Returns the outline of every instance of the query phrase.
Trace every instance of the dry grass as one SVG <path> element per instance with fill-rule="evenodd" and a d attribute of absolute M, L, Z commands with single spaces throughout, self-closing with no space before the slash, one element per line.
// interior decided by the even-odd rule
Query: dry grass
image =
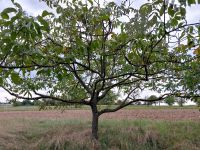
<path fill-rule="evenodd" d="M 114 113 L 110 113 L 104 114 L 100 117 L 103 119 L 113 119 L 113 118 L 122 120 L 125 119 L 141 119 L 162 120 L 171 120 L 169 121 L 185 120 L 200 121 L 200 113 L 198 109 L 133 109 L 129 110 L 125 109 L 121 110 Z M 47 119 L 51 120 L 56 119 L 85 119 L 89 120 L 91 117 L 91 110 L 65 110 L 64 112 L 57 110 L 53 110 L 55 111 L 16 111 L 0 112 L 0 119 L 15 119 L 19 118 L 30 119 Z"/>
<path fill-rule="evenodd" d="M 33 112 L 29 111 L 29 113 L 25 112 L 21 112 L 15 113 L 16 112 L 0 114 L 0 150 L 20 150 L 25 149 L 36 150 L 41 149 L 64 150 L 62 149 L 71 150 L 88 150 L 92 149 L 96 150 L 98 148 L 104 150 L 128 150 L 132 149 L 141 150 L 145 149 L 154 150 L 162 149 L 175 150 L 184 150 L 188 149 L 193 150 L 197 150 L 200 146 L 200 122 L 198 122 L 198 113 L 194 110 L 186 110 L 190 113 L 187 116 L 189 121 L 185 121 L 186 117 L 181 121 L 176 122 L 173 116 L 177 113 L 182 113 L 179 111 L 172 111 L 170 116 L 172 121 L 165 121 L 161 118 L 151 118 L 152 115 L 158 113 L 157 111 L 144 111 L 142 114 L 140 109 L 138 114 L 135 110 L 127 110 L 103 116 L 100 120 L 99 134 L 100 138 L 100 143 L 94 144 L 91 140 L 91 129 L 90 131 L 91 124 L 89 111 L 85 110 L 70 110 L 63 113 L 56 111 Z M 150 120 L 137 119 L 138 115 L 142 118 L 150 117 Z M 165 110 L 159 111 L 159 112 L 162 117 L 165 111 Z M 150 113 L 149 116 L 144 117 L 144 115 Z M 187 112 L 183 111 L 183 114 Z M 116 119 L 110 119 L 116 117 Z M 131 119 L 129 118 L 133 115 Z"/>

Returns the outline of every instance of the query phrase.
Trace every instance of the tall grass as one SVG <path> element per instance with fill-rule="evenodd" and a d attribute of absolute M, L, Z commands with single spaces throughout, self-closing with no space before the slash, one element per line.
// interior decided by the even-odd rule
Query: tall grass
<path fill-rule="evenodd" d="M 200 122 L 184 121 L 171 122 L 163 121 L 141 120 L 120 120 L 120 121 L 111 119 L 113 120 L 101 120 L 99 128 L 99 135 L 100 149 L 105 150 L 158 150 L 162 149 L 175 150 L 198 150 L 200 147 Z M 10 124 L 10 126 L 2 128 L 5 134 L 0 133 L 0 149 L 25 149 L 44 150 L 49 149 L 56 150 L 85 150 L 96 149 L 94 145 L 91 141 L 90 134 L 90 130 L 91 122 L 87 120 L 67 120 L 57 119 L 53 120 L 35 119 L 36 120 L 30 119 L 18 119 L 14 120 L 7 120 L 7 122 L 0 120 L 0 125 Z"/>
<path fill-rule="evenodd" d="M 101 142 L 103 149 L 109 149 L 140 150 L 158 150 L 162 149 L 177 150 L 200 149 L 200 122 L 175 122 L 157 121 L 143 120 L 131 121 L 125 120 L 123 121 L 107 121 L 102 123 L 103 128 L 100 133 L 101 137 Z"/>

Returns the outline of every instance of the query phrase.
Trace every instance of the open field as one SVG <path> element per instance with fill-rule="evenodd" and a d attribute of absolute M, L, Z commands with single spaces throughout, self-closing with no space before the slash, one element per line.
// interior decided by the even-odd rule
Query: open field
<path fill-rule="evenodd" d="M 151 105 L 153 106 L 139 105 L 131 105 L 124 108 L 125 109 L 131 110 L 134 109 L 132 110 L 138 109 L 136 110 L 141 109 L 170 109 L 170 110 L 173 109 L 200 109 L 196 106 L 192 105 L 188 105 L 183 107 L 177 106 L 155 106 Z M 7 105 L 0 105 L 0 112 L 5 111 L 37 111 L 39 110 L 39 106 L 20 106 L 14 107 L 11 105 L 5 106 Z M 78 110 L 90 110 L 90 107 L 88 106 L 77 106 L 79 107 L 71 106 L 64 106 L 66 107 L 61 107 L 61 109 L 68 110 L 72 110 L 70 109 L 75 110 L 75 109 Z M 106 108 L 113 108 L 117 106 L 115 105 L 99 105 L 97 106 L 101 109 Z M 46 106 L 47 110 L 49 110 L 49 108 L 53 110 L 54 108 L 54 106 Z"/>
<path fill-rule="evenodd" d="M 175 121 L 180 120 L 178 121 L 184 120 L 188 121 L 189 120 L 196 121 L 200 121 L 200 111 L 197 109 L 135 109 L 137 110 L 131 109 L 123 109 L 125 110 L 121 110 L 114 113 L 110 113 L 104 114 L 99 118 L 104 119 L 115 119 L 119 120 L 128 119 L 141 119 L 162 120 L 168 120 Z M 78 109 L 80 110 L 67 110 L 61 111 L 57 110 L 37 111 L 5 111 L 0 113 L 0 119 L 14 119 L 19 118 L 40 119 L 85 119 L 90 120 L 91 118 L 91 112 L 92 111 L 88 110 Z"/>
<path fill-rule="evenodd" d="M 200 150 L 200 113 L 198 109 L 141 109 L 125 109 L 115 113 L 105 114 L 100 118 L 99 134 L 100 138 L 100 146 L 102 150 L 154 150 L 164 149 L 171 150 Z M 56 149 L 60 150 L 64 149 L 68 150 L 84 150 L 95 149 L 94 145 L 91 142 L 90 137 L 91 115 L 90 110 L 78 109 L 80 110 L 65 110 L 64 112 L 51 110 L 43 111 L 18 111 L 8 111 L 0 112 L 0 150 L 12 150 L 31 149 L 35 150 L 42 149 Z"/>

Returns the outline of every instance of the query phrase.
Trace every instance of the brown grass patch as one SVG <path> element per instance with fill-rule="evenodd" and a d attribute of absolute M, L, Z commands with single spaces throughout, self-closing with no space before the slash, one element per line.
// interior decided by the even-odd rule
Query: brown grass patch
<path fill-rule="evenodd" d="M 196 109 L 138 109 L 128 110 L 124 109 L 126 110 L 121 110 L 114 113 L 110 113 L 104 114 L 100 117 L 103 119 L 142 119 L 161 120 L 168 120 L 172 121 L 181 120 L 185 120 L 200 121 L 200 112 Z M 91 116 L 91 111 L 89 110 L 65 110 L 64 112 L 58 111 L 18 111 L 4 112 L 0 112 L 0 119 L 9 119 L 7 118 L 14 119 L 18 118 L 33 119 L 79 119 L 86 120 L 84 119 L 90 120 Z"/>

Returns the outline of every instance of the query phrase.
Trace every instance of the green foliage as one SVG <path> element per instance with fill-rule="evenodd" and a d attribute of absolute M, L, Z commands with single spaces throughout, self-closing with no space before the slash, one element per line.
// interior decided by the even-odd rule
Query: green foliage
<path fill-rule="evenodd" d="M 188 5 L 195 4 L 196 4 L 196 1 L 194 0 L 186 0 L 188 1 Z"/>
<path fill-rule="evenodd" d="M 157 102 L 153 102 L 150 100 L 156 100 L 157 98 L 157 96 L 156 95 L 152 95 L 147 98 L 147 102 L 143 103 L 146 105 L 148 105 L 148 106 L 153 104 Z"/>
<path fill-rule="evenodd" d="M 52 15 L 54 14 L 47 11 L 45 9 L 42 13 L 42 17 L 46 17 L 47 16 Z"/>
<path fill-rule="evenodd" d="M 9 13 L 16 12 L 18 11 L 14 8 L 7 8 L 5 9 L 1 12 L 1 16 L 2 18 L 7 20 L 8 18 L 9 20 Z"/>
<path fill-rule="evenodd" d="M 200 98 L 195 98 L 194 101 L 197 105 L 199 108 L 200 106 Z"/>
<path fill-rule="evenodd" d="M 29 100 L 23 100 L 22 102 L 22 106 L 31 106 L 35 104 L 31 101 Z"/>
<path fill-rule="evenodd" d="M 13 101 L 12 105 L 15 107 L 20 106 L 22 106 L 22 103 L 19 101 Z"/>
<path fill-rule="evenodd" d="M 184 5 L 181 5 L 180 9 L 175 9 L 174 5 L 166 5 L 166 9 L 164 14 L 163 1 L 154 1 L 142 5 L 139 10 L 130 7 L 126 7 L 125 3 L 119 6 L 112 2 L 97 6 L 90 0 L 88 6 L 81 1 L 67 2 L 65 7 L 59 4 L 65 1 L 56 3 L 46 0 L 45 2 L 54 9 L 56 9 L 58 15 L 55 15 L 45 10 L 35 18 L 29 15 L 25 14 L 20 5 L 13 1 L 14 8 L 7 8 L 2 11 L 0 22 L 4 26 L 1 30 L 1 38 L 0 44 L 2 45 L 0 55 L 1 61 L 7 55 L 6 60 L 3 65 L 12 67 L 17 69 L 1 73 L 0 84 L 10 90 L 16 91 L 24 95 L 28 90 L 37 91 L 44 89 L 52 96 L 67 99 L 87 99 L 92 97 L 90 90 L 95 92 L 100 98 L 100 102 L 107 104 L 110 103 L 105 101 L 113 101 L 109 94 L 113 91 L 113 96 L 118 94 L 112 89 L 119 89 L 121 93 L 128 94 L 132 88 L 140 89 L 147 88 L 158 91 L 168 90 L 180 93 L 179 88 L 181 86 L 192 91 L 197 88 L 199 84 L 198 71 L 199 60 L 196 62 L 187 61 L 195 58 L 188 53 L 191 49 L 191 44 L 186 45 L 178 45 L 171 49 L 165 39 L 174 34 L 173 31 L 179 29 L 182 34 L 179 40 L 187 38 L 189 43 L 196 46 L 197 42 L 193 34 L 199 29 L 191 26 L 187 29 L 180 27 L 186 24 L 185 20 L 186 10 Z M 173 74 L 173 79 L 167 78 L 171 75 L 157 78 L 158 73 Z M 170 19 L 163 23 L 163 15 L 168 16 Z M 128 21 L 122 21 L 119 19 L 129 15 Z M 185 71 L 189 66 L 193 66 L 191 71 Z M 12 82 L 12 86 L 7 81 L 8 77 Z M 187 62 L 182 65 L 176 62 Z M 188 4 L 193 4 L 193 1 L 188 1 Z M 176 82 L 170 80 L 181 79 Z M 192 94 L 198 94 L 197 90 Z M 9 17 L 10 12 L 14 14 Z M 195 78 L 191 77 L 195 74 Z"/>
<path fill-rule="evenodd" d="M 3 83 L 3 80 L 0 76 L 0 85 L 4 84 Z"/>
<path fill-rule="evenodd" d="M 157 99 L 157 96 L 156 95 L 152 95 L 150 96 L 149 96 L 148 100 L 153 100 Z"/>
<path fill-rule="evenodd" d="M 21 106 L 33 106 L 34 104 L 35 103 L 29 100 L 25 100 L 21 101 L 15 99 L 11 99 L 10 102 L 10 104 L 11 102 L 14 107 Z"/>
<path fill-rule="evenodd" d="M 110 105 L 114 104 L 117 99 L 118 99 L 118 95 L 111 91 L 110 91 L 102 101 L 101 100 L 99 104 L 102 105 Z"/>
<path fill-rule="evenodd" d="M 175 102 L 175 98 L 172 96 L 168 96 L 170 97 L 165 98 L 165 103 L 166 103 L 170 106 L 172 106 Z"/>
<path fill-rule="evenodd" d="M 11 79 L 14 84 L 20 84 L 21 83 L 21 79 L 17 73 L 12 73 L 11 75 Z"/>

